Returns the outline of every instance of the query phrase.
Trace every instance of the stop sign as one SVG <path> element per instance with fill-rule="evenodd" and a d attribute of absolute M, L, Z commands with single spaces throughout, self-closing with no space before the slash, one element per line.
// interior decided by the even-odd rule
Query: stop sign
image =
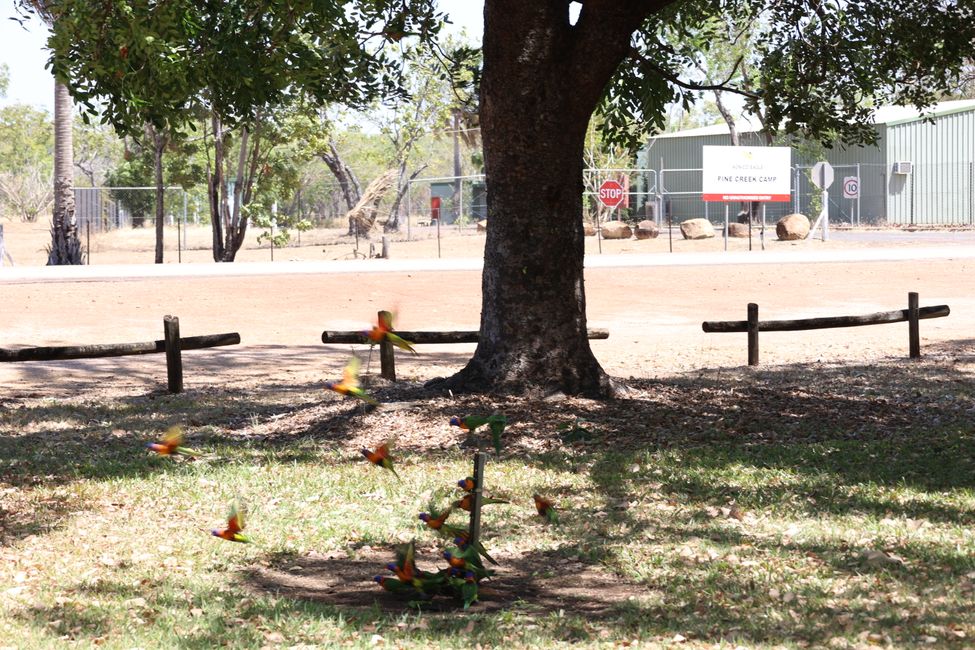
<path fill-rule="evenodd" d="M 598 192 L 598 198 L 603 204 L 611 208 L 616 208 L 625 200 L 625 192 L 623 186 L 618 182 L 614 180 L 607 180 L 600 185 Z"/>

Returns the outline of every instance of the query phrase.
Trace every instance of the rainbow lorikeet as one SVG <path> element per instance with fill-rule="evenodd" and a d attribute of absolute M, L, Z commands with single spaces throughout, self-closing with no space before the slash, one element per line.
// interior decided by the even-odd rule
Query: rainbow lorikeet
<path fill-rule="evenodd" d="M 490 572 L 484 567 L 479 555 L 475 549 L 468 546 L 445 550 L 442 555 L 451 567 L 460 570 L 473 572 L 478 580 L 489 576 Z"/>
<path fill-rule="evenodd" d="M 482 557 L 483 557 L 491 563 L 497 565 L 497 561 L 492 558 L 487 552 L 485 548 L 479 541 L 471 545 L 469 532 L 465 529 L 460 529 L 454 528 L 453 530 L 456 534 L 453 541 L 456 546 L 461 549 L 465 549 L 473 546 L 474 550 Z"/>
<path fill-rule="evenodd" d="M 555 509 L 552 501 L 537 494 L 534 494 L 533 497 L 537 511 L 539 516 L 546 518 L 551 523 L 558 523 L 558 515 Z"/>
<path fill-rule="evenodd" d="M 402 480 L 394 469 L 392 460 L 389 451 L 390 443 L 386 442 L 379 446 L 373 451 L 364 448 L 360 451 L 366 458 L 370 462 L 391 472 L 397 479 Z"/>
<path fill-rule="evenodd" d="M 336 392 L 343 395 L 350 395 L 373 405 L 378 405 L 377 401 L 366 393 L 359 385 L 358 372 L 360 367 L 360 363 L 357 357 L 353 356 L 343 371 L 343 379 L 339 382 L 325 381 L 325 388 Z"/>
<path fill-rule="evenodd" d="M 380 311 L 377 323 L 371 330 L 363 331 L 362 333 L 372 346 L 380 343 L 384 340 L 397 347 L 416 355 L 417 353 L 412 344 L 394 333 L 392 324 L 393 316 L 390 311 Z"/>
<path fill-rule="evenodd" d="M 382 588 L 396 595 L 415 595 L 416 591 L 411 582 L 409 583 L 399 580 L 399 579 L 386 576 L 380 576 L 378 575 L 373 578 Z"/>
<path fill-rule="evenodd" d="M 463 498 L 452 503 L 452 507 L 461 509 L 470 512 L 472 508 L 473 500 L 473 493 L 468 493 Z M 500 499 L 486 498 L 481 498 L 481 505 L 498 504 L 506 504 L 510 502 L 508 501 Z"/>
<path fill-rule="evenodd" d="M 496 453 L 500 453 L 501 445 L 501 436 L 507 424 L 507 420 L 505 416 L 501 414 L 494 414 L 489 416 L 482 416 L 470 415 L 462 418 L 454 416 L 450 419 L 449 424 L 453 426 L 457 426 L 462 430 L 466 432 L 473 432 L 478 428 L 487 424 L 491 432 L 493 445 Z"/>
<path fill-rule="evenodd" d="M 235 501 L 231 506 L 226 527 L 222 529 L 213 529 L 211 532 L 212 535 L 228 541 L 244 543 L 252 543 L 252 540 L 246 535 L 241 532 L 244 527 L 244 519 L 243 510 Z"/>
<path fill-rule="evenodd" d="M 473 477 L 467 477 L 457 482 L 458 487 L 462 489 L 467 492 L 472 492 L 475 488 L 475 482 Z"/>
<path fill-rule="evenodd" d="M 199 455 L 198 451 L 182 446 L 184 442 L 184 435 L 181 427 L 177 425 L 167 429 L 160 442 L 150 442 L 146 443 L 146 447 L 150 450 L 164 456 L 181 455 L 192 456 Z"/>
<path fill-rule="evenodd" d="M 447 508 L 446 510 L 439 512 L 431 508 L 431 512 L 421 512 L 418 517 L 421 520 L 430 528 L 439 532 L 446 525 L 445 523 L 452 511 L 452 508 Z"/>
<path fill-rule="evenodd" d="M 411 584 L 418 577 L 418 573 L 415 562 L 415 539 L 407 544 L 398 545 L 396 548 L 396 561 L 388 564 L 386 568 L 395 573 L 398 579 L 404 583 Z"/>

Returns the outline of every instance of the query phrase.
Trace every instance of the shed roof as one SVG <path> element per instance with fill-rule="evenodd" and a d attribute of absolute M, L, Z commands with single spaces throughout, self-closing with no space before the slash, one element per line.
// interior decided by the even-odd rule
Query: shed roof
<path fill-rule="evenodd" d="M 933 117 L 937 117 L 954 113 L 975 110 L 975 100 L 954 100 L 937 103 L 923 112 L 911 106 L 902 106 L 890 105 L 877 108 L 873 118 L 873 123 L 878 124 L 894 125 L 907 123 Z M 722 122 L 717 124 L 670 133 L 659 134 L 654 138 L 678 138 L 717 135 L 725 135 L 729 133 L 729 129 L 726 123 Z M 739 133 L 752 133 L 761 131 L 761 125 L 755 117 L 750 115 L 742 115 L 735 120 Z"/>

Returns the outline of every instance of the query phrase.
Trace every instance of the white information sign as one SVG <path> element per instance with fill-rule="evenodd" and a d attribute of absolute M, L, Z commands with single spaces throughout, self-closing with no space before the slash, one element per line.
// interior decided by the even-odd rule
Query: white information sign
<path fill-rule="evenodd" d="M 791 199 L 791 149 L 787 147 L 757 147 L 703 146 L 703 200 L 727 202 L 742 201 L 787 202 Z"/>

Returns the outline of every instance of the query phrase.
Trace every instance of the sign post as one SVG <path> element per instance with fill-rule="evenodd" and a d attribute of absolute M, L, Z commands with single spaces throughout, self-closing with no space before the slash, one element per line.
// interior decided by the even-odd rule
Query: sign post
<path fill-rule="evenodd" d="M 850 205 L 851 223 L 854 223 L 853 216 L 855 201 L 858 203 L 860 192 L 860 181 L 858 176 L 848 176 L 843 178 L 843 197 L 850 200 Z M 856 222 L 859 226 L 859 214 L 857 210 Z"/>
<path fill-rule="evenodd" d="M 820 222 L 822 223 L 822 237 L 824 242 L 828 240 L 828 222 L 829 220 L 828 209 L 829 200 L 828 189 L 832 184 L 834 180 L 834 171 L 831 165 L 826 161 L 819 161 L 811 168 L 811 180 L 814 185 L 822 191 L 821 199 L 822 203 L 820 213 L 816 221 L 810 229 L 810 235 L 815 231 Z"/>

